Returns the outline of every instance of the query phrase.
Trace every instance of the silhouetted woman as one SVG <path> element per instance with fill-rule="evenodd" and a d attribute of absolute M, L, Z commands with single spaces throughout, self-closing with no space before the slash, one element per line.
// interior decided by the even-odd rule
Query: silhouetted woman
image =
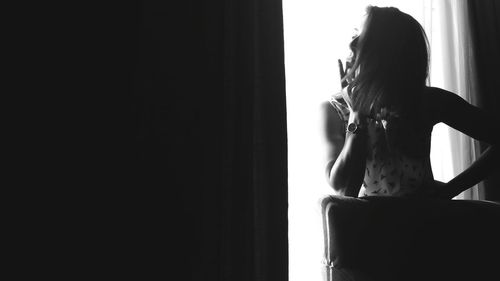
<path fill-rule="evenodd" d="M 347 63 L 345 73 L 339 60 L 339 64 L 344 88 L 341 93 L 334 95 L 325 108 L 326 128 L 328 151 L 327 179 L 337 194 L 349 196 L 433 196 L 443 198 L 451 198 L 478 183 L 492 171 L 497 159 L 500 127 L 488 113 L 471 105 L 455 94 L 439 88 L 426 86 L 429 59 L 427 38 L 421 25 L 413 18 L 395 8 L 384 8 L 369 6 L 364 24 L 359 36 L 355 36 L 350 45 L 352 53 L 351 61 Z M 477 140 L 483 141 L 491 145 L 470 167 L 447 183 L 442 183 L 434 180 L 431 168 L 430 157 L 431 134 L 433 127 L 440 121 Z"/>

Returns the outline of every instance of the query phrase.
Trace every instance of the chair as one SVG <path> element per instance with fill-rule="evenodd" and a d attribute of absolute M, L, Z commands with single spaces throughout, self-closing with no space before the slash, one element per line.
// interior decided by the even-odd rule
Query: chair
<path fill-rule="evenodd" d="M 388 281 L 393 280 L 500 280 L 500 204 L 490 201 L 425 199 L 393 197 L 371 197 L 355 198 L 339 196 L 327 196 L 321 202 L 325 243 L 324 258 L 327 281 L 358 280 Z"/>

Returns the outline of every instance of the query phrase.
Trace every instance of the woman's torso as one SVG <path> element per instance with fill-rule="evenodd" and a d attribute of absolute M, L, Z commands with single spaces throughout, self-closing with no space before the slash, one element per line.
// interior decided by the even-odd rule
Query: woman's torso
<path fill-rule="evenodd" d="M 435 122 L 428 106 L 424 103 L 415 111 L 419 116 L 409 121 L 397 112 L 390 112 L 385 109 L 374 114 L 368 118 L 367 127 L 368 138 L 366 168 L 363 183 L 359 196 L 408 196 L 426 192 L 433 186 L 434 180 L 431 167 L 430 158 L 431 133 Z M 349 118 L 349 111 L 347 105 L 340 95 L 334 95 L 330 101 L 346 127 Z"/>

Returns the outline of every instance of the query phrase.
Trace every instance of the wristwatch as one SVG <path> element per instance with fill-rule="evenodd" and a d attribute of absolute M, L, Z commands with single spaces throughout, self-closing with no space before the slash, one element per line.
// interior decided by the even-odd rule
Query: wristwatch
<path fill-rule="evenodd" d="M 346 130 L 347 132 L 353 134 L 357 134 L 363 131 L 364 131 L 365 127 L 357 123 L 353 122 L 352 122 L 347 125 Z"/>

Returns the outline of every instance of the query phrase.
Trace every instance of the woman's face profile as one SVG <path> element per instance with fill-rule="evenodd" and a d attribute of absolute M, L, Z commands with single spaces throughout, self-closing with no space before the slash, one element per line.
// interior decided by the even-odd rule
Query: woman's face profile
<path fill-rule="evenodd" d="M 350 43 L 349 42 L 349 47 L 350 53 L 346 60 L 348 64 L 352 65 L 354 64 L 354 60 L 356 56 L 357 52 L 357 44 L 360 36 L 363 30 L 367 15 L 365 14 L 364 14 L 353 29 L 353 30 Z"/>

